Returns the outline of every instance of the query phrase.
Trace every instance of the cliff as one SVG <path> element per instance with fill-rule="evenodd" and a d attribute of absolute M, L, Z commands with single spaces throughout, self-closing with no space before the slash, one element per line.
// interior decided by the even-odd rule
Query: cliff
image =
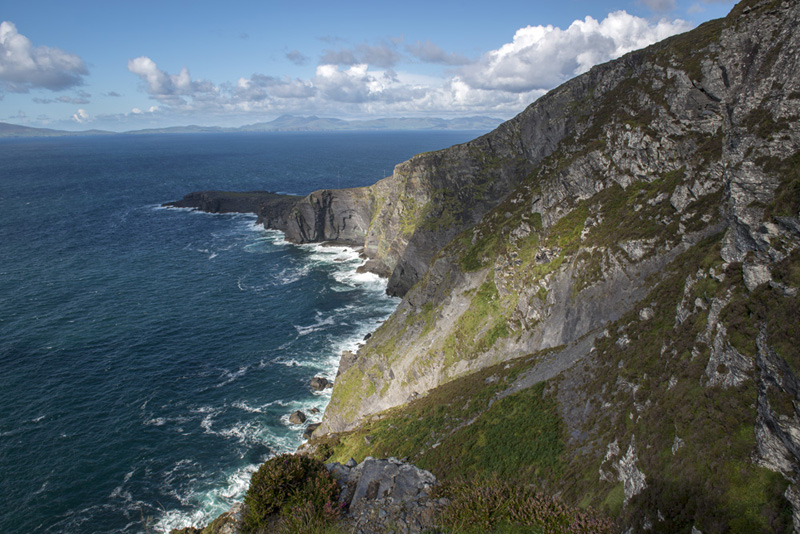
<path fill-rule="evenodd" d="M 354 356 L 343 361 L 324 420 L 305 450 L 336 461 L 371 456 L 405 457 L 443 479 L 493 474 L 557 494 L 574 505 L 600 508 L 627 529 L 663 532 L 767 532 L 800 530 L 800 380 L 800 295 L 800 5 L 795 1 L 744 0 L 726 17 L 595 68 L 554 90 L 490 134 L 446 150 L 419 155 L 395 167 L 393 175 L 368 188 L 315 192 L 287 209 L 260 211 L 260 220 L 296 241 L 330 240 L 363 244 L 371 268 L 389 276 L 389 292 L 405 296 L 398 308 Z"/>
<path fill-rule="evenodd" d="M 417 157 L 397 167 L 392 178 L 373 187 L 381 198 L 398 199 L 380 207 L 366 237 L 367 248 L 391 269 L 391 289 L 406 296 L 393 316 L 375 332 L 348 368 L 342 368 L 316 441 L 332 440 L 334 454 L 406 455 L 438 476 L 493 465 L 490 456 L 510 454 L 520 441 L 535 449 L 549 431 L 560 453 L 546 466 L 541 457 L 522 457 L 507 476 L 524 478 L 580 504 L 599 507 L 637 531 L 649 526 L 657 531 L 773 531 L 800 526 L 798 412 L 800 244 L 800 35 L 800 9 L 796 2 L 740 2 L 728 17 L 593 69 L 553 91 L 494 132 L 464 145 Z M 553 418 L 550 427 L 507 417 L 513 403 L 513 398 Z M 412 451 L 389 436 L 397 431 L 416 444 Z M 493 419 L 511 427 L 530 424 L 530 430 L 496 428 Z M 356 444 L 367 434 L 374 445 Z"/>

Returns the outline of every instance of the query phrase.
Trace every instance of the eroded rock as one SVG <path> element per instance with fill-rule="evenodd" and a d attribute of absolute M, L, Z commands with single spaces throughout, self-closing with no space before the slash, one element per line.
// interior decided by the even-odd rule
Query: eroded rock
<path fill-rule="evenodd" d="M 363 534 L 392 531 L 407 534 L 418 534 L 433 526 L 436 511 L 445 503 L 431 497 L 431 492 L 438 483 L 434 475 L 411 464 L 393 458 L 379 459 L 368 457 L 361 463 L 356 465 L 353 459 L 346 464 L 332 463 L 326 465 L 340 486 L 340 503 L 347 507 L 347 520 L 351 522 L 356 532 Z"/>

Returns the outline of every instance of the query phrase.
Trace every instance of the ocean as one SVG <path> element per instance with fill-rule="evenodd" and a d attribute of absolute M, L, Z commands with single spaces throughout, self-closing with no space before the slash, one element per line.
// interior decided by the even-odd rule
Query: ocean
<path fill-rule="evenodd" d="M 442 148 L 474 138 L 479 132 L 432 132 L 428 131 L 163 135 L 0 140 L 0 503 L 0 531 L 35 533 L 110 533 L 169 532 L 171 528 L 203 524 L 242 499 L 252 472 L 271 455 L 293 451 L 301 442 L 305 425 L 291 425 L 287 416 L 298 408 L 318 423 L 331 392 L 313 393 L 308 383 L 313 376 L 334 378 L 341 350 L 352 350 L 394 310 L 399 300 L 385 296 L 385 281 L 369 274 L 355 274 L 361 260 L 351 248 L 288 244 L 281 233 L 256 227 L 254 215 L 213 215 L 159 206 L 194 190 L 265 190 L 302 195 L 318 189 L 369 185 L 392 172 L 393 166 L 417 153 Z"/>

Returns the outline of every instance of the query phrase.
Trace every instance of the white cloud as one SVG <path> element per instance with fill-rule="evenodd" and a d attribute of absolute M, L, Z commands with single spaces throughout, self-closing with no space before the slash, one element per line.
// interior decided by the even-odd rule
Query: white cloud
<path fill-rule="evenodd" d="M 19 33 L 13 22 L 3 21 L 0 25 L 0 83 L 7 91 L 24 93 L 33 88 L 41 88 L 57 91 L 83 85 L 83 77 L 88 75 L 88 70 L 83 60 L 78 56 L 59 49 L 45 46 L 34 47 L 30 39 Z"/>
<path fill-rule="evenodd" d="M 690 29 L 690 25 L 682 20 L 669 21 L 664 20 L 652 25 L 645 19 L 630 15 L 624 11 L 610 13 L 601 23 L 591 17 L 575 21 L 565 30 L 551 26 L 528 26 L 517 31 L 512 42 L 488 53 L 479 61 L 462 69 L 461 75 L 466 83 L 475 88 L 516 92 L 524 92 L 539 89 L 550 89 L 572 77 L 588 70 L 592 66 L 621 56 L 628 52 L 651 44 L 670 36 Z"/>
<path fill-rule="evenodd" d="M 187 68 L 183 67 L 177 75 L 171 75 L 157 67 L 156 63 L 148 57 L 142 56 L 128 61 L 128 70 L 140 77 L 145 84 L 146 91 L 154 97 L 172 105 L 181 105 L 187 103 L 181 96 L 188 96 L 194 98 L 200 97 L 205 93 L 214 93 L 217 89 L 209 82 L 201 80 L 197 81 L 193 80 Z"/>
<path fill-rule="evenodd" d="M 72 120 L 78 123 L 84 123 L 89 120 L 89 116 L 88 112 L 84 109 L 78 109 L 76 113 L 72 115 Z"/>
<path fill-rule="evenodd" d="M 513 116 L 550 89 L 595 65 L 688 29 L 689 25 L 681 20 L 652 22 L 618 11 L 599 21 L 588 17 L 562 29 L 551 26 L 528 26 L 517 31 L 512 41 L 441 78 L 396 68 L 402 38 L 376 46 L 361 45 L 327 52 L 323 58 L 331 61 L 317 65 L 313 75 L 305 79 L 254 74 L 231 83 L 213 84 L 207 81 L 193 80 L 186 67 L 174 75 L 161 69 L 146 55 L 129 61 L 127 69 L 141 78 L 148 94 L 162 106 L 156 110 L 159 118 L 181 121 L 199 114 L 225 122 L 249 122 L 285 113 L 330 115 L 344 117 L 434 114 L 442 116 L 486 114 L 505 118 Z M 463 64 L 468 59 L 445 51 L 430 41 L 407 46 L 405 50 L 421 61 L 451 65 Z M 145 112 L 135 109 L 124 118 L 145 117 Z"/>
<path fill-rule="evenodd" d="M 249 79 L 240 77 L 234 89 L 232 97 L 235 101 L 242 102 L 250 101 L 257 102 L 273 99 L 288 98 L 308 98 L 314 96 L 316 89 L 311 83 L 300 80 L 293 80 L 289 78 L 278 78 L 254 73 Z"/>

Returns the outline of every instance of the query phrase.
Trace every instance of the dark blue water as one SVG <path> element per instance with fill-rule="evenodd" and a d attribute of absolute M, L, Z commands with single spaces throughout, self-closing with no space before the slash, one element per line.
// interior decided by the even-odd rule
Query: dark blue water
<path fill-rule="evenodd" d="M 349 249 L 289 245 L 279 233 L 256 228 L 253 216 L 205 214 L 157 208 L 159 204 L 197 189 L 267 189 L 303 195 L 316 189 L 367 185 L 390 173 L 394 165 L 419 152 L 445 147 L 475 137 L 475 132 L 247 134 L 0 140 L 0 503 L 0 532 L 56 533 L 159 532 L 208 520 L 241 498 L 252 470 L 270 455 L 296 449 L 304 427 L 290 424 L 286 416 L 295 409 L 324 409 L 330 394 L 311 394 L 307 381 L 316 374 L 333 378 L 340 352 L 355 345 L 395 308 L 397 301 L 384 296 L 384 282 L 370 275 L 355 275 L 359 257 Z"/>

